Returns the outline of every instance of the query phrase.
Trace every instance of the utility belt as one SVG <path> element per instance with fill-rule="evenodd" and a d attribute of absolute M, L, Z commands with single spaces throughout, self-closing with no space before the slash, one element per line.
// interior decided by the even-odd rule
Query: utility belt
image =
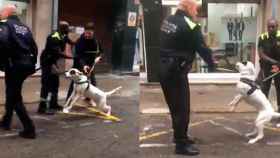
<path fill-rule="evenodd" d="M 251 88 L 247 93 L 247 95 L 251 95 L 256 89 L 259 89 L 259 85 L 254 81 L 247 78 L 240 78 L 240 81 L 247 84 L 251 86 Z"/>
<path fill-rule="evenodd" d="M 165 50 L 161 50 L 160 53 L 160 57 L 162 62 L 177 63 L 183 68 L 187 66 L 187 67 L 192 64 L 194 57 L 193 53 L 187 52 L 173 51 Z"/>

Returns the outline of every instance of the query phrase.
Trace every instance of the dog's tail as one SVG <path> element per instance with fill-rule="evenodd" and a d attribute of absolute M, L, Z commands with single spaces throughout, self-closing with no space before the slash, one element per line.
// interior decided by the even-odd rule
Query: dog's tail
<path fill-rule="evenodd" d="M 104 92 L 106 93 L 106 95 L 110 96 L 111 95 L 122 88 L 122 86 L 120 86 L 108 92 Z"/>

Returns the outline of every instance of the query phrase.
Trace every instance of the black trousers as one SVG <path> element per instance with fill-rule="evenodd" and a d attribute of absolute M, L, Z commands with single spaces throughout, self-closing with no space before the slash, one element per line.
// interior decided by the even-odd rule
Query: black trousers
<path fill-rule="evenodd" d="M 51 108 L 57 105 L 58 96 L 59 84 L 59 75 L 55 74 L 54 75 L 51 71 L 51 66 L 42 66 L 41 84 L 41 92 L 40 96 L 42 101 L 46 101 L 49 93 L 51 93 L 50 108 Z"/>
<path fill-rule="evenodd" d="M 173 130 L 174 130 L 174 139 L 175 143 L 186 143 L 186 139 L 188 138 L 188 128 L 190 116 L 190 93 L 188 79 L 186 70 L 179 65 L 182 63 L 171 58 L 161 58 L 160 69 L 160 83 L 167 103 L 171 114 Z"/>
<path fill-rule="evenodd" d="M 10 68 L 8 68 L 5 72 L 6 95 L 5 113 L 3 117 L 3 123 L 8 126 L 10 126 L 12 121 L 13 113 L 15 111 L 23 125 L 25 131 L 31 131 L 35 130 L 35 128 L 33 122 L 28 115 L 23 103 L 22 94 L 21 96 L 22 86 L 24 81 L 28 76 L 27 74 L 21 71 L 18 71 L 14 69 Z"/>
<path fill-rule="evenodd" d="M 262 79 L 263 79 L 273 74 L 271 71 L 272 67 L 271 66 L 273 65 L 265 63 L 261 63 L 261 70 L 259 75 L 262 75 L 258 77 Z M 274 84 L 276 89 L 277 101 L 278 108 L 278 112 L 280 112 L 280 74 L 276 75 L 273 79 L 274 79 Z M 269 92 L 271 87 L 272 78 L 266 81 L 267 82 L 262 82 L 261 87 L 261 89 L 266 96 L 267 97 L 269 96 Z"/>

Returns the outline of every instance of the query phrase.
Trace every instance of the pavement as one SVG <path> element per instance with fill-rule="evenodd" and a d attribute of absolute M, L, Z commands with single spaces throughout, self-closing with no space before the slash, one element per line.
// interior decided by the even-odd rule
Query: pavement
<path fill-rule="evenodd" d="M 262 158 L 266 157 L 271 158 L 278 158 L 280 153 L 279 149 L 280 143 L 280 128 L 276 128 L 276 120 L 266 125 L 264 130 L 265 138 L 253 145 L 247 143 L 249 139 L 244 135 L 253 129 L 253 124 L 257 114 L 254 108 L 244 102 L 240 102 L 235 112 L 230 112 L 227 104 L 233 99 L 236 94 L 235 89 L 235 84 L 190 84 L 191 98 L 191 119 L 189 127 L 189 134 L 196 141 L 196 145 L 200 150 L 202 154 L 192 157 L 199 158 L 245 158 L 249 157 L 258 158 Z M 176 144 L 172 143 L 173 133 L 170 115 L 159 84 L 158 83 L 148 84 L 143 82 L 140 86 L 140 108 L 139 143 L 140 157 L 151 158 L 175 158 L 186 157 L 173 154 L 175 145 Z M 273 87 L 271 90 L 270 100 L 275 108 L 275 90 Z"/>
<path fill-rule="evenodd" d="M 28 78 L 24 84 L 23 93 L 24 101 L 29 114 L 36 125 L 37 137 L 35 140 L 29 140 L 18 137 L 18 131 L 22 129 L 21 124 L 15 114 L 14 117 L 11 131 L 4 131 L 0 129 L 0 158 L 78 158 L 96 158 L 100 157 L 109 158 L 137 158 L 139 153 L 138 146 L 138 122 L 139 88 L 139 76 L 130 75 L 96 74 L 98 86 L 101 90 L 108 91 L 121 85 L 123 88 L 108 98 L 108 102 L 112 107 L 112 114 L 120 118 L 122 122 L 113 122 L 99 118 L 86 108 L 73 107 L 72 111 L 83 115 L 76 115 L 62 114 L 58 113 L 54 115 L 38 115 L 36 111 L 38 107 L 40 84 L 40 78 L 36 77 Z M 59 103 L 62 104 L 65 102 L 65 98 L 70 82 L 61 76 L 61 82 L 59 97 Z M 0 115 L 3 115 L 4 105 L 4 83 L 2 78 L 0 84 L 1 91 L 0 92 Z M 88 105 L 83 100 L 79 100 L 79 104 Z"/>

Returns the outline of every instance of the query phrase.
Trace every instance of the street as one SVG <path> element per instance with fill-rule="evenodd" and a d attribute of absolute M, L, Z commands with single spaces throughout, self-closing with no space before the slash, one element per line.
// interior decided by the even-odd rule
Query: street
<path fill-rule="evenodd" d="M 200 158 L 245 158 L 249 157 L 256 158 L 262 158 L 266 157 L 271 158 L 275 158 L 279 157 L 280 137 L 280 129 L 275 127 L 275 121 L 266 125 L 264 132 L 264 138 L 255 144 L 249 146 L 247 143 L 249 139 L 243 135 L 252 130 L 254 121 L 257 117 L 255 110 L 242 101 L 235 111 L 237 112 L 229 112 L 228 106 L 226 106 L 233 97 L 235 93 L 234 89 L 234 85 L 191 85 L 191 111 L 190 135 L 194 138 L 197 143 L 197 147 L 201 150 L 201 154 L 198 156 L 193 156 Z M 151 158 L 171 158 L 184 157 L 173 154 L 175 145 L 172 141 L 173 135 L 171 124 L 171 119 L 159 85 L 141 85 L 141 89 L 140 96 L 141 100 L 140 105 L 140 132 L 139 137 L 140 157 Z M 275 95 L 272 90 L 272 101 Z"/>
<path fill-rule="evenodd" d="M 97 79 L 98 87 L 103 90 L 108 91 L 118 86 L 122 86 L 122 89 L 107 99 L 112 108 L 112 114 L 120 118 L 122 122 L 114 122 L 102 119 L 96 117 L 85 108 L 77 107 L 73 107 L 73 111 L 83 113 L 85 116 L 61 114 L 51 115 L 38 115 L 36 112 L 38 106 L 40 85 L 40 81 L 38 77 L 30 78 L 25 82 L 23 93 L 25 102 L 30 115 L 35 123 L 37 131 L 37 139 L 33 140 L 28 140 L 18 137 L 17 132 L 22 128 L 15 114 L 13 120 L 12 131 L 6 131 L 0 130 L 0 138 L 1 158 L 75 158 L 79 157 L 84 158 L 102 157 L 107 158 L 126 158 L 137 157 L 138 151 L 138 142 L 137 138 L 138 134 L 138 124 L 137 120 L 138 112 L 139 85 L 137 76 L 121 76 L 109 74 L 97 75 Z M 61 77 L 60 100 L 60 104 L 64 103 L 66 93 L 70 82 Z M 3 80 L 1 80 L 1 115 L 3 114 L 4 88 Z M 86 105 L 85 101 L 79 100 L 80 104 Z"/>

